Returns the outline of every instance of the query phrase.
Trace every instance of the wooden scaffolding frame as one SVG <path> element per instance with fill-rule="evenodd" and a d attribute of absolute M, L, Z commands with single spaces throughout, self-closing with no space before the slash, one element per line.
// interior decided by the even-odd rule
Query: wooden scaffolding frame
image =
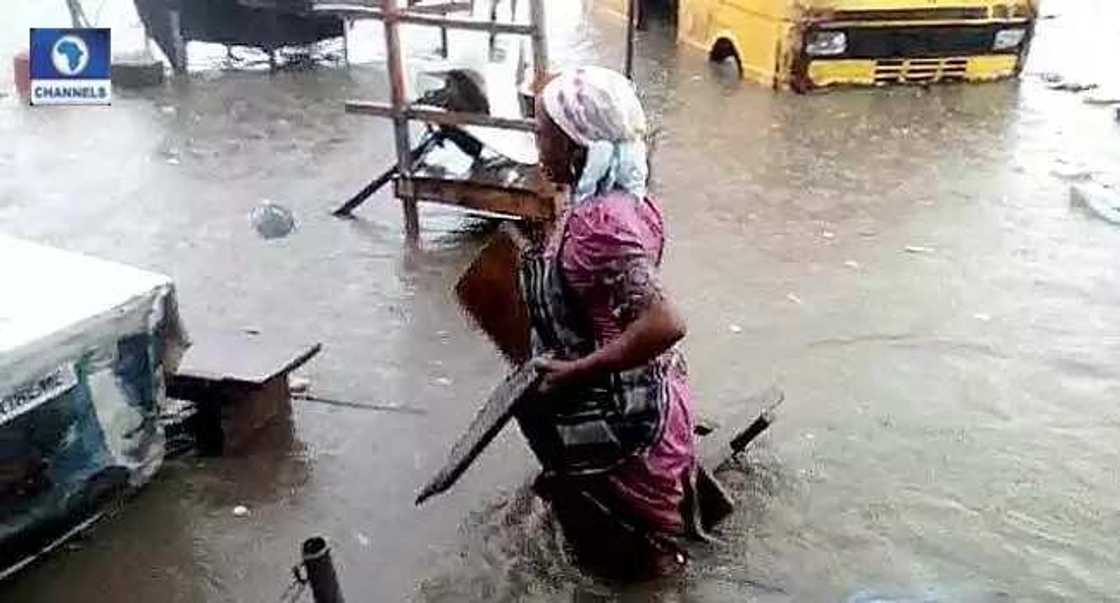
<path fill-rule="evenodd" d="M 427 150 L 423 143 L 414 150 L 411 145 L 409 123 L 415 121 L 442 126 L 478 126 L 536 133 L 535 121 L 528 119 L 495 117 L 487 114 L 456 112 L 419 105 L 409 101 L 404 55 L 399 28 L 402 23 L 438 27 L 444 32 L 448 29 L 489 32 L 492 38 L 499 33 L 530 37 L 535 81 L 544 81 L 549 66 L 544 0 L 529 0 L 529 23 L 517 23 L 515 14 L 509 23 L 439 15 L 438 5 L 400 7 L 397 0 L 380 0 L 380 8 L 350 5 L 321 5 L 316 9 L 334 12 L 351 19 L 374 19 L 383 21 L 390 91 L 389 103 L 363 100 L 348 101 L 345 106 L 347 113 L 388 118 L 393 121 L 397 163 L 334 213 L 345 217 L 381 186 L 393 180 L 396 196 L 401 200 L 407 237 L 415 241 L 420 233 L 418 201 L 428 201 L 533 220 L 550 220 L 556 216 L 559 193 L 541 177 L 537 165 L 531 168 L 534 176 L 529 187 L 515 187 L 493 182 L 480 182 L 459 178 L 455 179 L 414 172 L 415 164 Z"/>

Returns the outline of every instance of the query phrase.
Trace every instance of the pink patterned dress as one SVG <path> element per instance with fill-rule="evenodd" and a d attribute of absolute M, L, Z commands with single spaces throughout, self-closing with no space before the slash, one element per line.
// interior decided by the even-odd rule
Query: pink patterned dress
<path fill-rule="evenodd" d="M 663 295 L 658 274 L 665 238 L 664 224 L 660 208 L 649 198 L 640 201 L 625 193 L 612 193 L 585 201 L 571 209 L 563 233 L 563 242 L 553 245 L 553 254 L 558 248 L 564 278 L 590 316 L 595 337 L 600 346 L 617 338 L 642 311 Z M 685 530 L 680 509 L 685 496 L 684 481 L 696 462 L 690 392 L 683 356 L 674 349 L 655 361 L 665 363 L 667 398 L 663 429 L 660 437 L 644 455 L 633 457 L 607 475 L 614 493 L 653 529 L 670 534 L 680 534 Z"/>

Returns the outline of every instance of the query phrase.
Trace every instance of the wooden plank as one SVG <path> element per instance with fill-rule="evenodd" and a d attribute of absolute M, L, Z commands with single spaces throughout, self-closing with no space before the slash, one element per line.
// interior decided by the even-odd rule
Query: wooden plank
<path fill-rule="evenodd" d="M 461 30 L 532 36 L 536 28 L 532 25 L 503 22 L 494 22 L 465 18 L 438 16 L 410 11 L 394 10 L 390 11 L 368 7 L 343 4 L 329 4 L 325 5 L 317 5 L 314 12 L 331 14 L 346 18 L 359 19 L 369 19 Z"/>
<path fill-rule="evenodd" d="M 417 199 L 474 210 L 534 220 L 551 220 L 555 218 L 555 204 L 549 199 L 534 191 L 483 184 L 467 180 L 454 180 L 431 178 L 398 178 L 395 182 L 397 196 L 412 196 Z"/>
<path fill-rule="evenodd" d="M 471 2 L 448 2 L 450 3 L 428 4 L 419 4 L 409 7 L 408 12 L 415 14 L 444 14 L 454 12 L 461 12 L 470 11 L 472 7 Z"/>
<path fill-rule="evenodd" d="M 494 234 L 460 278 L 455 287 L 456 299 L 465 313 L 480 330 L 487 335 L 505 357 L 517 365 L 527 361 L 531 358 L 530 322 L 527 307 L 522 298 L 518 273 L 520 250 L 512 228 L 503 228 Z M 505 223 L 512 227 L 514 223 Z"/>
<path fill-rule="evenodd" d="M 418 506 L 428 499 L 450 488 L 497 435 L 513 416 L 518 404 L 532 396 L 540 381 L 539 372 L 529 363 L 525 363 L 508 376 L 491 394 L 467 429 L 453 445 L 446 463 L 421 490 L 415 502 Z"/>
<path fill-rule="evenodd" d="M 233 382 L 254 385 L 262 385 L 274 377 L 290 372 L 300 367 L 320 352 L 322 348 L 321 344 L 308 345 L 304 344 L 297 345 L 281 343 L 268 338 L 240 333 L 205 333 L 201 335 L 192 332 L 193 343 L 184 354 L 175 377 L 199 380 Z"/>
<path fill-rule="evenodd" d="M 416 25 L 424 25 L 452 29 L 532 36 L 537 29 L 532 25 L 503 22 L 494 22 L 464 18 L 435 16 L 405 12 L 401 12 L 398 18 L 400 22 Z"/>
<path fill-rule="evenodd" d="M 429 109 L 408 105 L 403 108 L 401 112 L 405 118 L 450 126 L 462 126 L 469 125 L 536 132 L 536 123 L 531 120 L 516 118 L 504 118 L 481 114 L 447 111 L 439 109 Z M 384 102 L 352 100 L 345 103 L 346 113 L 392 118 L 397 114 L 392 105 Z"/>

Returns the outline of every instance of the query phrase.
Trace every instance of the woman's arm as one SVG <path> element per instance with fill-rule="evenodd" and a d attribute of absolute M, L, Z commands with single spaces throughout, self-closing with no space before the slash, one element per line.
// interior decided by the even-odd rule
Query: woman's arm
<path fill-rule="evenodd" d="M 537 359 L 535 363 L 543 377 L 541 390 L 548 390 L 589 380 L 606 374 L 628 370 L 642 365 L 652 360 L 670 348 L 684 337 L 687 329 L 682 316 L 672 303 L 663 297 L 657 297 L 634 319 L 618 337 L 586 357 L 574 360 Z"/>

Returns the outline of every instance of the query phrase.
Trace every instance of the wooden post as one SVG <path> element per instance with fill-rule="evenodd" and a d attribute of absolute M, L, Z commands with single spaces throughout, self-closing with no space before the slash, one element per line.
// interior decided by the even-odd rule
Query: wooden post
<path fill-rule="evenodd" d="M 395 0 L 381 0 L 387 53 L 387 65 L 390 81 L 390 88 L 399 176 L 407 180 L 412 174 L 412 167 L 408 117 L 406 115 L 407 93 L 398 19 L 399 10 Z M 420 229 L 417 202 L 413 196 L 401 199 L 404 217 L 406 236 L 410 242 L 418 241 Z"/>
<path fill-rule="evenodd" d="M 535 85 L 540 85 L 548 77 L 549 67 L 549 58 L 547 44 L 547 25 L 545 11 L 544 0 L 530 0 L 530 17 L 533 30 L 531 35 L 533 47 Z"/>

